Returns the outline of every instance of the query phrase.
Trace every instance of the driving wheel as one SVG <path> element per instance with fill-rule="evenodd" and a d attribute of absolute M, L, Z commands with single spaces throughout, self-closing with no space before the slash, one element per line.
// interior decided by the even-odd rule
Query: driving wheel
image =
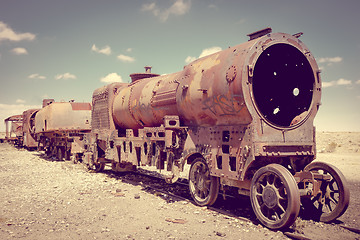
<path fill-rule="evenodd" d="M 271 164 L 261 168 L 255 173 L 251 182 L 250 191 L 250 198 L 252 207 L 255 214 L 258 219 L 262 224 L 271 229 L 282 229 L 291 226 L 295 221 L 298 216 L 300 209 L 300 196 L 298 188 L 293 175 L 284 167 L 278 164 Z"/>
<path fill-rule="evenodd" d="M 88 168 L 90 170 L 92 170 L 96 172 L 100 172 L 104 170 L 105 166 L 105 163 L 104 162 L 100 162 L 100 158 L 96 159 L 94 155 L 94 153 L 91 157 L 91 159 L 89 163 Z"/>
<path fill-rule="evenodd" d="M 211 205 L 215 203 L 219 192 L 219 179 L 216 177 L 210 175 L 210 171 L 207 164 L 204 159 L 200 158 L 195 159 L 190 168 L 189 177 L 189 189 L 192 197 L 196 203 L 201 206 Z"/>
<path fill-rule="evenodd" d="M 317 174 L 319 176 L 323 176 L 318 179 L 315 176 L 315 180 L 321 181 L 320 191 L 321 192 L 310 198 L 306 198 L 302 199 L 302 205 L 305 212 L 310 212 L 315 219 L 324 222 L 330 222 L 341 216 L 346 210 L 349 204 L 350 197 L 350 193 L 347 182 L 344 176 L 339 169 L 329 164 L 322 162 L 313 162 L 306 166 L 304 170 L 312 172 Z M 326 175 L 329 177 L 322 177 Z"/>

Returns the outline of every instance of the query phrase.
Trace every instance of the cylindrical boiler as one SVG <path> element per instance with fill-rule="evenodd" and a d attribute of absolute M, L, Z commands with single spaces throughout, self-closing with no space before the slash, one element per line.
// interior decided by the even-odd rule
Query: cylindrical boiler
<path fill-rule="evenodd" d="M 242 44 L 238 45 L 199 59 L 185 66 L 183 70 L 177 73 L 138 80 L 121 89 L 115 98 L 113 106 L 113 115 L 115 123 L 121 128 L 131 128 L 136 129 L 146 126 L 158 126 L 163 123 L 163 116 L 168 115 L 178 115 L 183 124 L 190 126 L 239 125 L 249 124 L 255 118 L 260 119 L 268 124 L 277 128 L 290 128 L 300 124 L 310 117 L 314 117 L 320 102 L 321 86 L 318 67 L 314 58 L 305 45 L 295 36 L 283 33 L 257 32 L 257 37 L 251 36 L 251 40 Z"/>

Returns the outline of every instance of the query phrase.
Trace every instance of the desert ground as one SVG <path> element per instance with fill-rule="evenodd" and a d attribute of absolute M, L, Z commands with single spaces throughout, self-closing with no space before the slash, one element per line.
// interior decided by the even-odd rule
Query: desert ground
<path fill-rule="evenodd" d="M 199 207 L 186 200 L 179 200 L 160 192 L 146 190 L 141 183 L 135 184 L 121 180 L 124 176 L 115 175 L 110 170 L 106 170 L 102 173 L 94 173 L 88 170 L 81 164 L 74 164 L 70 162 L 62 162 L 47 158 L 41 153 L 35 151 L 31 152 L 24 149 L 18 149 L 6 143 L 0 143 L 0 239 L 163 239 L 290 239 L 282 231 L 272 231 L 259 224 L 251 210 L 250 201 L 245 197 L 238 200 L 224 200 L 220 201 L 222 205 L 231 205 L 231 208 L 244 210 L 234 211 L 232 215 L 217 212 L 205 207 Z M 327 162 L 336 166 L 341 170 L 347 179 L 351 196 L 349 208 L 336 222 L 328 224 L 299 218 L 289 230 L 307 239 L 360 239 L 360 235 L 341 227 L 343 225 L 360 229 L 360 157 L 360 133 L 332 132 L 318 132 L 317 137 L 317 160 Z"/>

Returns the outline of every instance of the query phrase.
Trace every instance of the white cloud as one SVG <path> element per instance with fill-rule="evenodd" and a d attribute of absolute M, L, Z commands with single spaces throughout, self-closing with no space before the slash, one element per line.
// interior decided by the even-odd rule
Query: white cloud
<path fill-rule="evenodd" d="M 135 58 L 128 56 L 120 54 L 120 55 L 117 56 L 118 59 L 124 62 L 128 62 L 131 63 L 135 61 Z"/>
<path fill-rule="evenodd" d="M 359 84 L 360 84 L 360 80 L 358 80 L 354 83 Z"/>
<path fill-rule="evenodd" d="M 336 85 L 351 85 L 352 83 L 352 81 L 350 80 L 348 80 L 341 78 L 340 79 L 336 81 Z"/>
<path fill-rule="evenodd" d="M 157 9 L 156 4 L 154 1 L 153 3 L 145 4 L 142 5 L 141 11 L 153 11 L 156 7 Z"/>
<path fill-rule="evenodd" d="M 196 60 L 197 58 L 196 57 L 188 56 L 185 60 L 185 61 L 187 64 Z"/>
<path fill-rule="evenodd" d="M 321 58 L 317 59 L 317 62 L 320 64 L 327 64 L 325 65 L 330 66 L 336 63 L 339 63 L 343 61 L 343 58 L 338 56 L 336 57 L 329 57 Z"/>
<path fill-rule="evenodd" d="M 191 4 L 191 0 L 186 1 L 182 0 L 175 0 L 175 2 L 168 8 L 162 9 L 155 4 L 157 3 L 153 2 L 148 4 L 143 4 L 141 10 L 142 11 L 147 12 L 151 12 L 154 16 L 159 18 L 161 20 L 160 21 L 164 22 L 168 19 L 170 15 L 180 16 L 185 14 L 190 10 Z"/>
<path fill-rule="evenodd" d="M 126 52 L 132 52 L 133 49 L 132 48 L 128 48 L 127 50 L 126 48 Z"/>
<path fill-rule="evenodd" d="M 328 82 L 322 81 L 322 88 L 324 88 L 331 87 L 335 85 L 335 81 Z"/>
<path fill-rule="evenodd" d="M 336 81 L 326 82 L 323 81 L 322 83 L 322 87 L 325 88 L 335 86 L 342 86 L 351 85 L 352 83 L 352 81 L 351 80 L 347 80 L 343 78 L 341 78 Z"/>
<path fill-rule="evenodd" d="M 241 25 L 245 23 L 246 21 L 247 20 L 243 18 L 236 22 L 237 25 Z"/>
<path fill-rule="evenodd" d="M 26 49 L 24 48 L 14 48 L 10 51 L 16 55 L 27 55 L 28 53 Z"/>
<path fill-rule="evenodd" d="M 29 109 L 38 109 L 42 107 L 39 105 L 27 105 L 22 103 L 16 104 L 1 104 L 0 102 L 0 121 L 3 123 L 4 119 L 5 119 L 11 116 L 16 115 L 22 114 L 25 111 Z M 0 125 L 0 132 L 5 132 L 5 124 L 1 124 Z M 19 98 L 17 101 L 20 100 Z"/>
<path fill-rule="evenodd" d="M 26 102 L 26 101 L 22 99 L 18 99 L 17 98 L 16 103 L 23 104 Z"/>
<path fill-rule="evenodd" d="M 198 58 L 201 58 L 212 54 L 218 52 L 222 50 L 222 48 L 220 47 L 215 46 L 213 47 L 207 48 L 202 50 L 202 51 Z M 197 59 L 197 58 L 192 56 L 188 56 L 185 60 L 186 63 L 189 63 Z"/>
<path fill-rule="evenodd" d="M 36 37 L 36 35 L 31 33 L 18 33 L 16 32 L 5 23 L 1 21 L 0 22 L 0 42 L 3 41 L 10 40 L 8 41 L 13 41 L 17 42 L 25 40 L 31 41 L 35 39 Z"/>
<path fill-rule="evenodd" d="M 46 79 L 46 77 L 41 75 L 37 73 L 33 74 L 32 74 L 27 77 L 30 79 Z"/>
<path fill-rule="evenodd" d="M 74 79 L 78 78 L 74 75 L 69 73 L 65 73 L 63 74 L 59 74 L 55 76 L 56 81 L 57 80 L 63 79 L 65 80 L 70 79 Z"/>
<path fill-rule="evenodd" d="M 106 76 L 100 79 L 101 82 L 109 83 L 116 82 L 123 82 L 122 79 L 122 77 L 116 73 L 111 73 Z"/>
<path fill-rule="evenodd" d="M 338 57 L 326 58 L 319 58 L 318 61 L 320 63 L 337 63 L 342 61 L 343 59 L 341 57 L 337 56 Z"/>
<path fill-rule="evenodd" d="M 218 8 L 217 5 L 213 4 L 209 4 L 208 7 L 209 8 L 213 9 L 217 9 Z"/>
<path fill-rule="evenodd" d="M 218 52 L 222 50 L 222 48 L 220 47 L 214 46 L 216 47 L 207 48 L 203 50 L 199 57 L 199 58 L 210 55 L 214 53 Z"/>
<path fill-rule="evenodd" d="M 91 49 L 92 51 L 103 54 L 107 55 L 111 55 L 111 50 L 110 46 L 107 45 L 105 46 L 101 49 L 97 48 L 95 44 L 94 43 Z"/>

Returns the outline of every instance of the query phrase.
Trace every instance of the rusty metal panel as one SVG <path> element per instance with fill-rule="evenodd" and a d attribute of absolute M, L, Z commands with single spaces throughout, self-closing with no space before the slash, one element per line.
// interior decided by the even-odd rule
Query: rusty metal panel
<path fill-rule="evenodd" d="M 75 111 L 80 110 L 78 111 L 83 110 L 91 110 L 91 104 L 89 103 L 84 103 L 70 102 L 72 109 L 73 110 Z"/>
<path fill-rule="evenodd" d="M 91 112 L 88 108 L 89 104 L 76 105 L 77 107 L 82 106 L 86 106 L 85 110 L 73 110 L 73 102 L 55 102 L 46 106 L 37 112 L 35 119 L 35 133 L 58 131 L 70 131 L 75 130 L 79 131 L 84 130 L 91 130 L 90 120 Z"/>
<path fill-rule="evenodd" d="M 271 29 L 265 29 L 249 35 L 251 40 L 244 43 L 196 60 L 185 66 L 182 71 L 171 74 L 139 79 L 124 87 L 115 95 L 112 116 L 115 123 L 121 129 L 140 129 L 146 127 L 158 127 L 163 125 L 163 117 L 173 115 L 178 116 L 182 125 L 196 129 L 208 128 L 227 126 L 238 131 L 246 127 L 246 141 L 240 139 L 240 143 L 229 143 L 229 148 L 238 149 L 241 153 L 237 155 L 224 147 L 222 143 L 208 142 L 209 132 L 201 136 L 198 145 L 208 145 L 212 153 L 211 161 L 216 162 L 215 155 L 225 158 L 231 172 L 227 173 L 222 170 L 212 170 L 214 174 L 232 174 L 234 157 L 237 165 L 245 161 L 239 168 L 245 171 L 235 173 L 243 179 L 246 170 L 256 158 L 276 154 L 280 157 L 299 155 L 311 158 L 315 157 L 315 146 L 313 120 L 320 104 L 321 90 L 321 82 L 318 67 L 314 58 L 306 46 L 299 40 L 297 35 L 293 36 L 285 33 L 271 33 Z M 207 154 L 203 148 L 198 150 L 203 154 Z M 301 150 L 303 145 L 307 146 L 305 150 Z M 226 132 L 226 127 L 221 132 Z M 240 159 L 245 154 L 246 158 Z"/>
<path fill-rule="evenodd" d="M 35 119 L 37 112 L 41 109 L 30 109 L 23 112 L 23 145 L 28 148 L 33 148 L 37 147 L 38 144 L 36 140 L 35 131 Z"/>
<path fill-rule="evenodd" d="M 14 115 L 9 117 L 4 120 L 6 127 L 6 139 L 9 139 L 13 137 L 14 136 L 21 136 L 22 134 L 22 128 L 23 116 L 22 114 L 20 115 Z"/>
<path fill-rule="evenodd" d="M 314 58 L 303 43 L 294 36 L 282 33 L 270 33 L 267 29 L 254 35 L 251 41 L 236 46 L 197 60 L 184 67 L 183 71 L 173 74 L 138 80 L 122 90 L 115 98 L 113 116 L 120 127 L 125 128 L 140 128 L 144 126 L 159 126 L 162 122 L 162 118 L 167 115 L 178 115 L 184 124 L 191 126 L 240 125 L 253 123 L 257 125 L 256 130 L 263 134 L 265 128 L 293 129 L 304 123 L 306 119 L 314 117 L 321 98 L 319 71 Z M 282 132 L 275 133 L 270 134 L 278 134 L 279 139 L 283 139 Z M 148 113 L 152 113 L 152 119 L 150 115 L 142 117 Z"/>
<path fill-rule="evenodd" d="M 155 108 L 176 104 L 176 97 L 177 89 L 180 83 L 172 81 L 170 83 L 155 90 L 154 89 L 154 94 L 152 98 L 151 106 Z"/>

